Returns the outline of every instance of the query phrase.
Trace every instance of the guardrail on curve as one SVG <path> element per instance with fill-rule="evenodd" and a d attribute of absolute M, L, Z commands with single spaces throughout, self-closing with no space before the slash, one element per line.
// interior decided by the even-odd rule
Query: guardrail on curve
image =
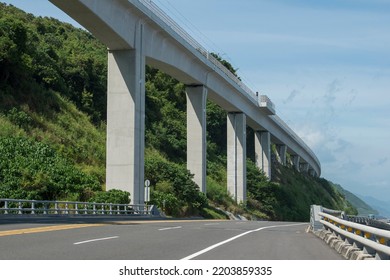
<path fill-rule="evenodd" d="M 311 210 L 310 226 L 314 233 L 315 233 L 323 239 L 345 257 L 349 259 L 363 259 L 367 258 L 384 259 L 390 259 L 390 231 L 376 227 L 353 222 L 347 220 L 352 216 L 347 216 L 341 211 L 323 208 L 322 206 L 312 205 Z"/>

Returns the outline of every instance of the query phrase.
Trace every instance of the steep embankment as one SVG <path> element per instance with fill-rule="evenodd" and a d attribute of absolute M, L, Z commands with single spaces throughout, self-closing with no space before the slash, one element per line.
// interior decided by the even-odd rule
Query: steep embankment
<path fill-rule="evenodd" d="M 49 18 L 37 18 L 11 6 L 0 4 L 0 196 L 6 197 L 41 199 L 97 200 L 126 201 L 127 193 L 115 192 L 108 196 L 99 190 L 104 189 L 106 92 L 106 75 L 107 61 L 106 48 L 85 31 Z M 207 217 L 225 217 L 214 206 L 249 217 L 280 220 L 307 220 L 310 204 L 321 204 L 328 207 L 341 209 L 351 208 L 342 195 L 326 180 L 313 178 L 296 172 L 290 168 L 275 165 L 273 181 L 268 181 L 249 158 L 247 171 L 249 203 L 245 206 L 236 204 L 226 192 L 226 113 L 210 101 L 207 106 L 208 191 L 206 196 L 198 191 L 186 166 L 186 102 L 184 85 L 155 69 L 146 68 L 146 135 L 145 176 L 153 183 L 152 200 L 168 214 L 178 216 L 200 214 Z M 222 61 L 233 73 L 234 69 L 228 62 Z"/>
<path fill-rule="evenodd" d="M 344 189 L 339 185 L 338 184 L 334 184 L 335 188 L 341 193 L 344 194 L 345 198 L 357 209 L 358 213 L 358 215 L 367 216 L 371 214 L 379 214 L 377 210 L 374 209 L 364 201 L 357 196 L 350 192 Z"/>

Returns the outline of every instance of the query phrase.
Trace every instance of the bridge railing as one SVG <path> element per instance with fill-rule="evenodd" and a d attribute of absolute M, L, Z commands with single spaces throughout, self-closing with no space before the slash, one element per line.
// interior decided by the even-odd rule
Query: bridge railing
<path fill-rule="evenodd" d="M 236 76 L 229 70 L 218 60 L 210 53 L 198 42 L 181 27 L 168 15 L 151 0 L 140 0 L 138 1 L 147 8 L 156 16 L 161 20 L 177 34 L 212 63 L 215 66 L 219 69 L 228 77 L 233 81 L 249 95 L 253 100 L 253 101 L 257 102 L 256 93 L 254 92 L 247 86 Z"/>
<path fill-rule="evenodd" d="M 390 259 L 390 230 L 382 229 L 372 226 L 350 221 L 351 216 L 346 216 L 343 212 L 324 208 L 317 205 L 312 205 L 311 210 L 311 227 L 314 232 L 320 232 L 319 236 L 323 238 L 326 242 L 336 249 L 346 257 L 350 259 L 354 252 L 360 252 L 355 254 L 356 258 L 372 257 L 378 259 Z M 322 223 L 322 227 L 318 226 Z"/>
<path fill-rule="evenodd" d="M 4 199 L 0 199 L 0 214 L 9 215 L 26 215 L 24 214 L 33 215 L 152 215 L 154 210 L 154 206 L 138 204 L 121 204 L 105 203 L 85 202 L 63 201 L 28 200 L 16 199 Z"/>

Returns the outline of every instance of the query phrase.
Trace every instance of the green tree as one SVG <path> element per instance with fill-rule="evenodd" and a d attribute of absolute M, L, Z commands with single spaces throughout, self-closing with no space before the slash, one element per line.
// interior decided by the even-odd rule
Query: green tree
<path fill-rule="evenodd" d="M 224 59 L 218 54 L 214 53 L 211 53 L 211 55 L 215 58 L 224 66 L 235 76 L 240 80 L 242 79 L 237 75 L 237 69 L 234 68 L 231 63 Z"/>

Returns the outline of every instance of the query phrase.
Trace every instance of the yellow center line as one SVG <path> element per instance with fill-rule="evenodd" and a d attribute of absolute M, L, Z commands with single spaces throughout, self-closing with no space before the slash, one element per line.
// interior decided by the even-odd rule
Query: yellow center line
<path fill-rule="evenodd" d="M 107 224 L 65 224 L 67 225 L 50 226 L 40 227 L 30 228 L 18 229 L 14 230 L 0 231 L 0 237 L 4 236 L 8 236 L 26 234 L 37 233 L 55 231 L 65 230 L 81 228 L 92 227 L 100 226 L 104 226 Z"/>
<path fill-rule="evenodd" d="M 7 236 L 27 234 L 47 232 L 74 229 L 91 227 L 95 227 L 111 225 L 130 225 L 160 223 L 178 223 L 201 222 L 216 222 L 229 221 L 227 220 L 158 220 L 144 221 L 146 220 L 140 221 L 133 220 L 129 221 L 118 221 L 106 222 L 94 224 L 67 224 L 63 225 L 49 226 L 30 228 L 18 229 L 12 230 L 0 231 L 0 237 Z"/>

